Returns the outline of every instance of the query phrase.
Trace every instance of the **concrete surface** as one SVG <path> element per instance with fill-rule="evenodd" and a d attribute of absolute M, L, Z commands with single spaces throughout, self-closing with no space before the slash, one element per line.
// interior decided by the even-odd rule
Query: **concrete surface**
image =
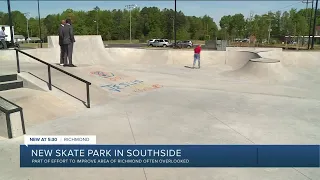
<path fill-rule="evenodd" d="M 30 73 L 47 80 L 46 67 L 27 58 L 21 56 L 21 67 L 24 72 L 21 76 L 44 90 L 28 89 L 24 88 L 18 92 L 10 91 L 0 94 L 15 101 L 19 97 L 43 97 L 38 101 L 34 98 L 21 98 L 15 102 L 29 111 L 29 121 L 26 125 L 28 134 L 47 135 L 97 135 L 98 144 L 320 144 L 320 87 L 319 52 L 284 52 L 280 49 L 228 48 L 226 52 L 216 51 L 204 51 L 201 55 L 201 69 L 192 69 L 183 67 L 192 65 L 193 57 L 192 51 L 182 50 L 170 50 L 166 51 L 118 48 L 103 48 L 99 37 L 82 36 L 76 37 L 75 56 L 74 61 L 78 68 L 61 67 L 68 71 L 92 82 L 91 93 L 94 104 L 90 110 L 86 108 L 77 100 L 56 89 L 52 92 L 45 90 L 44 82 L 31 77 Z M 0 140 L 0 179 L 10 180 L 75 179 L 92 179 L 103 180 L 107 179 L 146 180 L 180 179 L 215 180 L 300 180 L 320 179 L 320 169 L 298 168 L 187 168 L 149 168 L 77 169 L 73 168 L 35 169 L 19 169 L 19 144 L 23 144 L 23 136 L 10 140 L 4 139 Z M 84 98 L 85 85 L 53 71 L 53 84 L 75 96 Z M 58 47 L 25 51 L 51 63 L 59 62 Z M 15 72 L 14 52 L 5 51 L 0 55 L 1 71 Z M 43 118 L 39 120 L 32 120 L 40 110 Z"/>

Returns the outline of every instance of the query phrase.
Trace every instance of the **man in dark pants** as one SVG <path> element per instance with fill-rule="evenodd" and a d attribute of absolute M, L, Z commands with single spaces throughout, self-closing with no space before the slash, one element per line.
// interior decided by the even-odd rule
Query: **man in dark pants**
<path fill-rule="evenodd" d="M 69 63 L 65 62 L 64 64 L 64 66 L 66 66 L 75 67 L 72 62 L 73 42 L 74 43 L 75 41 L 73 32 L 73 28 L 71 24 L 71 20 L 67 18 L 66 23 L 62 30 L 63 36 L 63 42 L 64 50 L 66 51 L 65 56 L 65 61 L 68 57 Z"/>
<path fill-rule="evenodd" d="M 60 53 L 60 64 L 62 67 L 65 63 L 65 49 L 63 45 L 63 29 L 66 23 L 64 19 L 63 21 L 62 19 L 61 24 L 59 27 L 59 37 Z"/>

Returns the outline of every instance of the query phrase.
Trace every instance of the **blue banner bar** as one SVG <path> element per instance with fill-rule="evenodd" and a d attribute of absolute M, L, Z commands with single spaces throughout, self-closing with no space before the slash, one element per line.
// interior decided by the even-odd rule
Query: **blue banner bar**
<path fill-rule="evenodd" d="M 320 165 L 319 161 L 320 159 L 319 154 L 320 150 L 320 146 L 316 145 L 272 145 L 266 146 L 268 145 L 264 145 L 260 146 L 256 146 L 258 147 L 258 163 L 260 167 L 319 167 Z"/>
<path fill-rule="evenodd" d="M 28 145 L 30 146 L 20 145 L 20 167 L 320 167 L 319 161 L 320 145 Z"/>

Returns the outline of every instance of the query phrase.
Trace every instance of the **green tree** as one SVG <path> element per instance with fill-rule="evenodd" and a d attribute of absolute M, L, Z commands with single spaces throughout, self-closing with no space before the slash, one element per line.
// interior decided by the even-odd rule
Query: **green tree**
<path fill-rule="evenodd" d="M 232 16 L 230 15 L 226 16 L 223 16 L 220 20 L 219 24 L 220 26 L 223 30 L 224 33 L 225 31 L 225 39 L 229 39 L 232 34 L 233 29 L 232 20 Z"/>
<path fill-rule="evenodd" d="M 46 29 L 47 29 L 47 33 L 51 35 L 56 35 L 58 34 L 58 30 L 60 23 L 60 21 L 57 15 L 48 15 L 45 19 L 44 17 L 43 23 Z"/>
<path fill-rule="evenodd" d="M 237 38 L 243 38 L 244 36 L 245 24 L 245 20 L 243 15 L 241 14 L 236 14 L 231 17 L 231 23 L 230 21 L 231 25 L 230 26 L 232 27 L 232 31 L 230 32 L 233 32 Z"/>

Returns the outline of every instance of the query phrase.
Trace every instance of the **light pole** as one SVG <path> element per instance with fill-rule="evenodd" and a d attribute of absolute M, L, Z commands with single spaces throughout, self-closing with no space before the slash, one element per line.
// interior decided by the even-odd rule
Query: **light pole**
<path fill-rule="evenodd" d="M 100 8 L 97 6 L 93 9 L 96 10 L 96 20 L 93 21 L 96 23 L 96 27 L 97 35 L 99 34 L 99 29 L 98 31 L 99 27 L 98 24 L 99 18 L 99 14 Z"/>
<path fill-rule="evenodd" d="M 312 24 L 312 20 L 314 5 L 314 0 L 310 0 L 312 1 L 312 7 L 310 12 L 309 27 L 308 42 L 308 48 L 306 49 L 310 49 L 310 45 L 311 41 L 310 42 L 311 34 Z"/>
<path fill-rule="evenodd" d="M 174 5 L 175 10 L 174 21 L 174 37 L 175 47 L 176 45 L 176 14 L 177 16 L 176 7 L 176 0 L 173 2 L 175 2 Z"/>
<path fill-rule="evenodd" d="M 40 10 L 40 6 L 39 1 L 41 0 L 36 1 L 38 2 L 38 15 L 39 27 L 39 31 L 40 45 L 41 49 L 43 47 L 42 44 L 42 40 L 41 25 Z"/>
<path fill-rule="evenodd" d="M 306 13 L 305 18 L 307 22 L 308 19 L 308 15 L 307 11 L 309 3 L 310 3 L 309 0 L 302 0 L 302 3 L 306 3 L 306 8 L 305 9 Z M 302 44 L 303 46 L 305 42 L 305 38 L 303 34 L 302 38 L 303 40 Z"/>
<path fill-rule="evenodd" d="M 131 10 L 137 7 L 137 5 L 133 4 L 131 5 L 126 5 L 125 7 L 129 10 L 130 16 L 130 43 L 132 43 L 132 30 L 131 27 L 132 29 L 131 15 Z"/>
<path fill-rule="evenodd" d="M 174 17 L 171 17 L 172 21 L 172 37 L 174 41 L 174 26 L 175 28 L 174 23 Z"/>
<path fill-rule="evenodd" d="M 271 20 L 273 19 L 270 18 L 270 14 L 266 15 L 263 16 L 268 17 L 267 21 L 268 20 L 269 21 L 268 32 L 268 45 L 270 42 L 270 37 L 272 29 L 271 28 Z"/>
<path fill-rule="evenodd" d="M 314 35 L 315 37 L 316 24 L 317 14 L 318 4 L 318 0 L 316 0 L 315 10 L 314 15 L 314 20 L 313 29 L 312 38 L 311 49 L 314 49 L 315 38 Z"/>
<path fill-rule="evenodd" d="M 253 29 L 252 25 L 253 27 L 252 21 L 253 23 L 254 12 L 252 11 L 250 11 L 250 18 L 249 23 L 250 21 L 250 27 L 249 25 L 250 29 L 249 28 L 250 31 L 249 42 L 251 45 L 251 41 L 253 38 L 252 39 L 253 33 Z"/>
<path fill-rule="evenodd" d="M 96 30 L 97 36 L 99 34 L 98 27 L 98 21 L 94 20 L 94 21 L 96 24 Z"/>
<path fill-rule="evenodd" d="M 30 13 L 28 12 L 23 14 L 26 16 L 27 20 L 27 41 L 29 44 L 29 23 L 28 22 L 30 17 Z"/>
<path fill-rule="evenodd" d="M 12 24 L 13 26 L 12 18 L 11 9 L 10 0 L 7 0 L 8 12 L 9 21 L 10 29 L 11 43 L 12 46 L 14 46 L 14 40 L 13 29 Z"/>
<path fill-rule="evenodd" d="M 271 19 L 267 19 L 269 20 L 269 24 L 268 35 L 268 44 L 270 44 L 270 35 L 272 30 L 271 27 Z"/>

